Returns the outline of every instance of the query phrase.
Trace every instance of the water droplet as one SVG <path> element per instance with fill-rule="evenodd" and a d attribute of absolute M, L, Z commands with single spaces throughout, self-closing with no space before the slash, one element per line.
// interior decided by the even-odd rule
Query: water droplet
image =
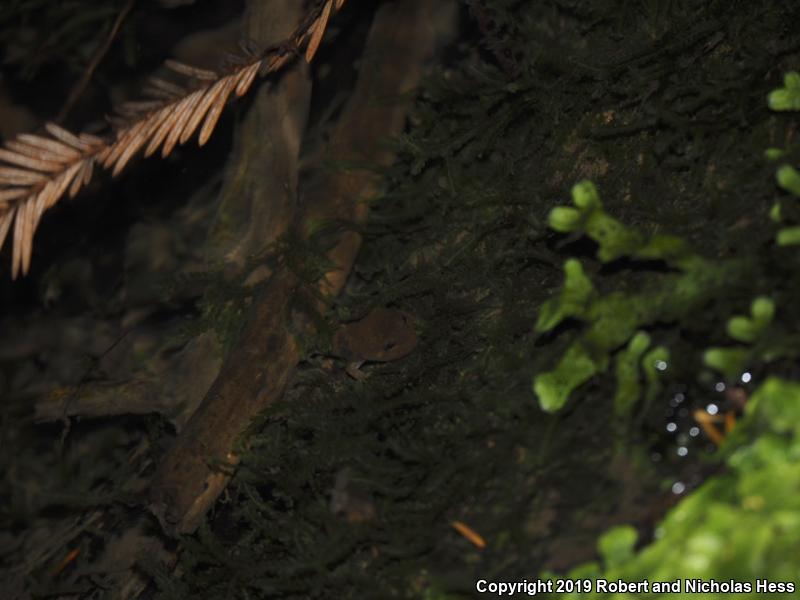
<path fill-rule="evenodd" d="M 716 383 L 714 387 L 717 392 L 723 392 L 725 389 L 725 383 L 720 381 Z"/>
<path fill-rule="evenodd" d="M 700 431 L 699 427 L 693 426 L 695 427 L 691 427 L 689 431 L 689 435 L 692 437 L 696 437 L 699 435 Z"/>
<path fill-rule="evenodd" d="M 669 422 L 666 426 L 666 430 L 671 433 L 676 431 L 677 429 L 677 424 L 673 422 Z"/>
<path fill-rule="evenodd" d="M 679 481 L 674 483 L 671 489 L 673 494 L 678 495 L 682 494 L 685 491 L 686 487 L 682 482 Z"/>
<path fill-rule="evenodd" d="M 677 448 L 677 452 L 678 456 L 683 457 L 687 456 L 688 454 L 688 448 L 682 446 Z"/>
<path fill-rule="evenodd" d="M 658 360 L 655 365 L 656 369 L 660 371 L 665 371 L 667 368 L 667 362 L 662 360 Z"/>
<path fill-rule="evenodd" d="M 718 407 L 717 405 L 712 403 L 712 404 L 707 405 L 706 410 L 707 413 L 711 415 L 716 415 L 719 411 Z"/>
<path fill-rule="evenodd" d="M 752 377 L 750 373 L 748 372 L 744 372 L 741 376 L 741 381 L 744 383 L 748 383 L 751 381 Z"/>

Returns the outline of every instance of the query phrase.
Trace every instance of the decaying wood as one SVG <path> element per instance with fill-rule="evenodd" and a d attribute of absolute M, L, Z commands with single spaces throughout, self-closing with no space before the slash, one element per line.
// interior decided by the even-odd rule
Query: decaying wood
<path fill-rule="evenodd" d="M 301 141 L 305 130 L 311 94 L 311 86 L 304 62 L 299 62 L 283 73 L 280 79 L 269 86 L 262 86 L 258 91 L 254 102 L 237 127 L 228 175 L 219 196 L 219 205 L 206 248 L 207 258 L 214 263 L 224 263 L 229 277 L 233 280 L 250 257 L 260 255 L 281 235 L 285 233 L 293 220 L 296 206 L 298 167 Z M 269 44 L 280 40 L 294 24 L 293 20 L 281 17 L 286 0 L 281 0 L 278 4 L 259 2 L 251 3 L 244 20 L 247 39 Z"/>
<path fill-rule="evenodd" d="M 235 462 L 232 443 L 267 399 L 280 395 L 299 357 L 298 349 L 287 328 L 289 322 L 288 305 L 297 282 L 291 273 L 279 270 L 255 299 L 240 338 L 228 355 L 216 379 L 158 470 L 151 486 L 151 507 L 166 530 L 191 531 L 227 482 L 226 473 L 217 468 Z M 235 273 L 248 256 L 261 250 L 289 228 L 294 219 L 300 145 L 307 116 L 311 85 L 304 68 L 296 64 L 276 85 L 262 89 L 238 130 L 230 163 L 228 178 L 220 194 L 218 214 L 209 242 L 209 252 L 224 260 Z M 244 20 L 248 36 L 260 43 L 270 44 L 282 39 L 297 17 L 302 3 L 297 0 L 279 0 L 269 3 L 251 0 Z"/>
<path fill-rule="evenodd" d="M 272 278 L 255 303 L 243 332 L 235 347 L 229 354 L 217 379 L 169 453 L 161 463 L 152 481 L 149 495 L 151 509 L 168 533 L 188 533 L 195 529 L 227 483 L 237 459 L 233 451 L 236 439 L 245 429 L 252 418 L 270 402 L 280 397 L 299 359 L 298 347 L 288 329 L 289 317 L 289 302 L 296 285 L 295 277 L 288 272 Z"/>
<path fill-rule="evenodd" d="M 84 134 L 75 135 L 52 123 L 47 125 L 44 134 L 23 134 L 7 142 L 0 150 L 0 248 L 13 225 L 12 277 L 29 272 L 34 235 L 42 215 L 65 195 L 74 196 L 91 178 L 95 164 L 112 171 L 115 176 L 141 151 L 148 157 L 160 149 L 162 157 L 169 155 L 177 144 L 184 144 L 198 131 L 198 144 L 205 144 L 215 128 L 223 109 L 231 97 L 245 95 L 257 76 L 274 73 L 286 67 L 304 46 L 306 60 L 312 60 L 332 13 L 341 9 L 346 0 L 321 0 L 316 2 L 297 28 L 281 42 L 270 46 L 262 52 L 246 54 L 224 73 L 197 68 L 174 61 L 167 61 L 167 65 L 186 85 L 154 78 L 146 90 L 147 97 L 142 101 L 127 103 L 120 107 L 116 133 L 112 138 L 101 138 Z"/>
<path fill-rule="evenodd" d="M 177 431 L 181 431 L 189 417 L 195 411 L 212 384 L 221 367 L 220 345 L 213 331 L 208 331 L 192 338 L 178 351 L 168 345 L 163 349 L 158 349 L 146 359 L 144 368 L 135 371 L 124 378 L 87 382 L 65 388 L 60 387 L 46 394 L 35 403 L 34 418 L 37 422 L 58 421 L 73 417 L 92 418 L 136 414 L 143 415 L 157 413 L 170 420 Z M 131 343 L 124 347 L 125 339 L 118 346 L 120 352 L 130 356 L 138 340 L 131 333 Z M 166 337 L 179 334 L 174 330 L 159 332 Z M 119 376 L 119 372 L 126 368 L 132 370 L 129 364 L 124 364 L 114 373 Z"/>
<path fill-rule="evenodd" d="M 403 100 L 418 84 L 425 59 L 431 54 L 442 32 L 437 29 L 444 22 L 447 28 L 454 20 L 454 6 L 446 0 L 434 3 L 417 0 L 385 7 L 378 16 L 368 38 L 367 47 L 361 62 L 360 73 L 353 95 L 338 121 L 322 163 L 338 163 L 371 165 L 368 169 L 329 170 L 322 172 L 309 186 L 304 194 L 305 226 L 325 220 L 359 223 L 366 218 L 370 200 L 377 195 L 382 180 L 373 167 L 391 165 L 395 156 L 389 140 L 403 132 L 408 107 Z M 361 237 L 356 231 L 345 231 L 327 257 L 338 267 L 329 272 L 320 284 L 321 295 L 331 297 L 339 293 L 349 274 L 361 244 Z"/>
<path fill-rule="evenodd" d="M 193 532 L 226 485 L 238 460 L 234 450 L 235 442 L 256 414 L 281 397 L 299 360 L 298 347 L 292 335 L 291 301 L 298 285 L 297 279 L 287 268 L 279 267 L 255 301 L 240 337 L 204 401 L 159 467 L 151 485 L 151 507 L 166 531 L 173 533 Z M 368 161 L 372 165 L 388 165 L 395 158 L 385 141 L 403 131 L 407 105 L 399 99 L 418 82 L 424 60 L 432 51 L 436 39 L 430 14 L 441 6 L 426 0 L 408 0 L 401 3 L 386 3 L 378 9 L 367 43 L 357 87 L 334 131 L 328 153 L 328 159 Z M 323 217 L 358 222 L 366 217 L 367 203 L 375 195 L 379 181 L 371 170 L 350 170 L 336 172 L 320 177 L 305 198 L 306 213 L 298 220 L 304 224 Z M 360 247 L 360 237 L 351 233 L 343 234 L 328 256 L 336 266 L 320 284 L 324 297 L 330 298 L 341 290 Z"/>

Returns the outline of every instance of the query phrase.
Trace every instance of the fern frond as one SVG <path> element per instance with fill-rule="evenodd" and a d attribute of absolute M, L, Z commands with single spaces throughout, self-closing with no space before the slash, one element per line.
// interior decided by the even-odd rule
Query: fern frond
<path fill-rule="evenodd" d="M 0 249 L 13 225 L 12 279 L 29 271 L 34 235 L 42 215 L 65 195 L 74 196 L 91 178 L 95 164 L 118 175 L 142 148 L 144 156 L 150 156 L 160 148 L 162 157 L 167 157 L 178 144 L 184 145 L 198 131 L 198 145 L 203 146 L 211 136 L 228 100 L 245 95 L 258 75 L 264 76 L 279 71 L 305 48 L 305 59 L 311 62 L 318 49 L 332 13 L 341 9 L 346 0 L 320 0 L 309 12 L 299 26 L 287 40 L 262 52 L 245 51 L 244 56 L 232 58 L 226 71 L 216 72 L 169 60 L 164 65 L 177 76 L 186 80 L 186 85 L 152 77 L 144 91 L 144 100 L 126 103 L 117 109 L 115 135 L 106 139 L 83 133 L 76 135 L 52 123 L 45 125 L 46 135 L 21 134 L 0 148 Z"/>

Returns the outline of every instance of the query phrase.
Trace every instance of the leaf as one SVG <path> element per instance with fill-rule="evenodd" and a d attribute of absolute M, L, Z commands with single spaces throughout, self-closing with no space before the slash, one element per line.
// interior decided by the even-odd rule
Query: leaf
<path fill-rule="evenodd" d="M 563 356 L 557 367 L 553 370 L 536 376 L 534 380 L 533 390 L 538 398 L 540 407 L 546 412 L 556 412 L 563 407 L 572 391 L 587 381 L 596 373 L 605 370 L 606 364 L 597 364 L 580 344 L 576 343 L 571 346 Z"/>
<path fill-rule="evenodd" d="M 618 353 L 616 359 L 616 389 L 614 399 L 614 411 L 617 416 L 627 415 L 641 396 L 640 371 L 639 366 L 641 357 L 650 344 L 650 336 L 645 332 L 639 331 L 631 339 L 626 349 Z"/>
<path fill-rule="evenodd" d="M 753 319 L 761 325 L 762 329 L 773 320 L 775 312 L 775 303 L 771 298 L 764 296 L 758 296 L 753 302 L 751 306 L 751 312 Z"/>
<path fill-rule="evenodd" d="M 594 183 L 588 180 L 583 180 L 572 187 L 572 196 L 574 204 L 582 210 L 588 210 L 601 209 L 602 207 L 598 192 Z"/>
<path fill-rule="evenodd" d="M 617 567 L 630 560 L 634 554 L 634 549 L 638 536 L 636 529 L 628 525 L 623 525 L 610 530 L 601 536 L 598 541 L 598 550 L 605 562 L 606 568 L 611 569 Z"/>
<path fill-rule="evenodd" d="M 800 226 L 793 226 L 795 227 L 790 227 L 779 230 L 776 236 L 776 242 L 778 246 L 791 246 L 800 244 Z"/>
<path fill-rule="evenodd" d="M 742 316 L 737 316 L 730 319 L 727 324 L 727 332 L 729 336 L 741 342 L 747 343 L 751 343 L 756 340 L 759 330 L 755 323 L 752 320 Z"/>
<path fill-rule="evenodd" d="M 776 170 L 776 180 L 779 186 L 789 192 L 798 197 L 800 197 L 800 173 L 795 169 L 789 165 L 783 165 Z"/>
<path fill-rule="evenodd" d="M 657 346 L 646 353 L 642 360 L 642 366 L 647 382 L 647 388 L 645 396 L 645 403 L 649 406 L 652 401 L 656 398 L 662 389 L 661 380 L 663 373 L 668 369 L 670 358 L 670 351 L 664 346 Z"/>
<path fill-rule="evenodd" d="M 683 269 L 683 261 L 692 254 L 687 244 L 679 238 L 658 233 L 649 239 L 637 230 L 626 226 L 605 212 L 597 190 L 592 181 L 584 180 L 572 187 L 572 200 L 575 207 L 554 207 L 548 215 L 549 226 L 556 231 L 563 233 L 583 232 L 598 244 L 597 256 L 603 262 L 611 262 L 621 257 L 626 256 L 647 260 L 661 260 Z"/>
<path fill-rule="evenodd" d="M 785 156 L 786 152 L 781 149 L 772 147 L 774 148 L 769 148 L 764 151 L 764 158 L 768 161 L 774 161 L 779 160 Z"/>
<path fill-rule="evenodd" d="M 779 202 L 775 202 L 771 208 L 769 214 L 771 220 L 776 223 L 780 222 L 782 219 L 782 215 L 781 206 Z"/>
<path fill-rule="evenodd" d="M 751 356 L 751 350 L 748 348 L 731 348 L 713 347 L 706 350 L 703 356 L 703 362 L 709 367 L 723 374 L 730 379 L 736 379 L 744 371 Z"/>
<path fill-rule="evenodd" d="M 688 244 L 683 239 L 673 236 L 660 234 L 656 234 L 642 247 L 635 254 L 636 258 L 648 260 L 664 260 L 670 263 L 675 263 L 679 259 L 683 258 L 691 254 Z"/>
<path fill-rule="evenodd" d="M 305 58 L 308 63 L 310 63 L 315 55 L 321 42 L 323 36 L 326 29 L 332 6 L 332 0 L 328 0 L 324 5 L 321 13 L 319 17 L 314 23 L 311 30 L 311 36 L 307 46 Z"/>
<path fill-rule="evenodd" d="M 555 207 L 550 212 L 548 218 L 548 225 L 554 230 L 561 233 L 567 233 L 572 232 L 578 229 L 581 222 L 582 215 L 580 211 L 570 207 Z"/>
<path fill-rule="evenodd" d="M 587 308 L 587 303 L 594 293 L 594 289 L 591 282 L 584 273 L 580 262 L 575 259 L 570 259 L 565 262 L 564 268 L 565 274 L 565 281 L 560 295 L 547 301 L 543 304 L 535 327 L 536 331 L 542 333 L 550 330 L 568 317 L 583 317 Z"/>
<path fill-rule="evenodd" d="M 795 111 L 800 110 L 800 74 L 793 71 L 788 71 L 784 77 L 784 87 L 772 91 L 768 96 L 768 104 L 770 109 L 777 111 Z"/>
<path fill-rule="evenodd" d="M 765 415 L 774 429 L 779 432 L 791 432 L 800 433 L 800 383 L 785 381 L 775 377 L 769 377 L 751 397 L 752 409 L 748 403 L 748 411 L 753 411 L 757 406 L 759 412 Z"/>

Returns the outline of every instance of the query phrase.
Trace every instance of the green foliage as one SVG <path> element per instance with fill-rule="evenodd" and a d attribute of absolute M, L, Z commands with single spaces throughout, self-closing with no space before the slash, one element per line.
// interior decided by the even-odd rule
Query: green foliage
<path fill-rule="evenodd" d="M 536 331 L 543 333 L 551 330 L 568 317 L 581 318 L 586 315 L 591 298 L 595 295 L 594 287 L 584 272 L 581 263 L 576 259 L 568 259 L 564 265 L 565 280 L 559 295 L 545 302 L 540 309 L 536 325 Z"/>
<path fill-rule="evenodd" d="M 775 311 L 775 307 L 774 303 L 770 298 L 764 297 L 758 297 L 753 302 L 751 306 L 751 317 L 739 316 L 734 316 L 728 321 L 727 328 L 728 335 L 733 338 L 741 342 L 748 343 L 753 343 L 764 331 L 767 326 L 772 322 Z"/>
<path fill-rule="evenodd" d="M 688 247 L 682 239 L 673 236 L 658 234 L 648 237 L 636 229 L 627 227 L 612 217 L 604 210 L 595 186 L 591 181 L 582 181 L 572 188 L 572 198 L 576 208 L 558 207 L 551 210 L 548 221 L 553 230 L 563 233 L 580 233 L 595 241 L 598 245 L 597 258 L 602 262 L 610 262 L 623 257 L 644 260 L 662 260 L 668 264 L 678 267 L 691 256 Z"/>
<path fill-rule="evenodd" d="M 800 384 L 769 377 L 748 401 L 745 421 L 742 425 L 750 442 L 729 449 L 727 461 L 729 471 L 710 480 L 681 501 L 658 527 L 655 541 L 634 554 L 636 531 L 628 526 L 613 529 L 600 538 L 598 546 L 603 565 L 592 563 L 574 569 L 568 576 L 573 578 L 590 576 L 611 581 L 671 581 L 698 578 L 704 580 L 754 582 L 758 578 L 778 582 L 796 582 L 796 546 L 800 541 L 800 391 Z M 612 594 L 563 594 L 562 598 L 591 598 L 619 597 Z M 727 598 L 731 595 L 711 593 L 704 598 Z M 641 597 L 668 598 L 669 594 L 650 594 Z"/>
<path fill-rule="evenodd" d="M 621 566 L 630 560 L 634 555 L 634 549 L 638 536 L 636 530 L 630 526 L 621 526 L 609 531 L 599 538 L 598 543 L 598 550 L 603 559 L 606 566 L 610 568 Z"/>
<path fill-rule="evenodd" d="M 775 177 L 777 182 L 780 187 L 789 192 L 794 196 L 800 198 L 800 174 L 794 167 L 784 164 L 777 169 Z M 800 244 L 800 226 L 791 226 L 780 229 L 776 235 L 776 243 L 780 246 L 791 246 Z M 776 203 L 771 214 L 774 220 L 778 222 L 782 220 L 781 215 L 781 205 Z"/>
<path fill-rule="evenodd" d="M 651 343 L 650 336 L 645 332 L 639 331 L 631 339 L 627 347 L 616 355 L 616 375 L 617 385 L 614 400 L 614 411 L 619 416 L 628 414 L 641 396 L 640 371 L 640 365 L 643 355 Z"/>
<path fill-rule="evenodd" d="M 751 586 L 743 595 L 756 594 L 755 581 L 759 579 L 796 585 L 797 566 L 794 548 L 800 540 L 800 437 L 800 384 L 771 376 L 748 399 L 744 419 L 725 443 L 729 472 L 714 477 L 684 499 L 669 513 L 656 532 L 656 540 L 635 554 L 636 530 L 627 526 L 612 529 L 598 540 L 598 549 L 603 564 L 588 563 L 572 570 L 569 576 L 573 578 L 591 577 L 608 581 L 649 582 L 680 582 L 685 593 L 685 581 L 692 579 L 745 582 Z M 779 358 L 794 356 L 793 345 L 776 329 L 776 303 L 771 297 L 758 296 L 751 303 L 749 315 L 735 315 L 728 319 L 725 331 L 740 345 L 733 347 L 711 347 L 703 355 L 705 364 L 731 378 L 738 376 L 748 365 L 768 363 Z M 649 335 L 639 331 L 617 356 L 617 395 L 614 408 L 620 413 L 641 394 L 636 371 L 636 362 L 649 344 Z M 776 110 L 800 110 L 800 76 L 790 72 L 785 79 L 785 88 L 770 94 L 770 107 Z M 800 176 L 794 168 L 784 164 L 777 170 L 776 179 L 780 187 L 800 197 Z M 798 242 L 797 226 L 780 230 L 776 239 L 778 247 Z M 572 593 L 559 596 L 568 598 L 620 596 L 596 592 L 588 594 Z M 773 221 L 780 221 L 780 206 L 776 204 L 770 214 Z M 703 597 L 716 598 L 730 597 L 728 593 L 708 593 Z M 647 597 L 659 597 L 671 595 L 650 592 Z"/>
<path fill-rule="evenodd" d="M 800 173 L 798 173 L 796 169 L 788 165 L 782 165 L 776 172 L 776 180 L 779 186 L 796 196 L 800 197 Z"/>
<path fill-rule="evenodd" d="M 618 385 L 629 387 L 623 406 L 651 397 L 653 414 L 664 415 L 658 388 L 683 359 L 695 376 L 700 347 L 724 335 L 724 320 L 777 281 L 791 286 L 792 256 L 768 256 L 769 269 L 758 270 L 761 248 L 773 251 L 774 225 L 759 221 L 771 203 L 770 171 L 754 159 L 771 141 L 763 109 L 764 78 L 781 54 L 762 40 L 798 14 L 794 5 L 785 4 L 676 2 L 655 10 L 650 4 L 521 2 L 517 0 L 466 1 L 475 12 L 481 43 L 456 47 L 447 76 L 430 78 L 410 120 L 415 126 L 400 142 L 400 161 L 388 176 L 389 192 L 373 204 L 365 249 L 341 308 L 356 314 L 373 304 L 391 304 L 409 312 L 419 321 L 421 347 L 401 363 L 372 366 L 363 386 L 310 365 L 301 370 L 285 401 L 264 415 L 230 492 L 235 501 L 218 507 L 213 536 L 203 535 L 180 556 L 187 584 L 174 595 L 303 598 L 465 598 L 474 593 L 474 581 L 488 573 L 517 577 L 582 548 L 608 527 L 609 507 L 661 498 L 662 480 L 671 474 L 663 465 L 647 463 L 622 485 L 609 470 L 615 439 L 610 401 L 614 382 L 599 376 L 628 358 Z M 675 570 L 690 555 L 696 562 L 718 538 L 692 535 L 697 528 L 721 518 L 736 490 L 726 486 L 709 513 L 701 504 L 714 480 L 701 488 L 690 525 L 675 523 L 692 552 L 654 555 Z M 330 511 L 330 496 L 344 465 L 374 504 L 378 518 L 355 524 Z M 640 559 L 630 527 L 603 539 L 604 560 L 618 573 Z M 550 224 L 566 236 L 545 231 L 551 201 L 571 182 L 585 178 L 602 181 L 603 205 L 591 184 L 576 189 L 573 204 L 550 213 Z M 485 537 L 488 547 L 480 553 L 447 525 L 461 517 Z M 546 416 L 530 399 L 532 373 L 544 409 L 555 412 L 586 381 L 575 409 Z M 775 294 L 781 321 L 790 331 L 798 321 L 791 304 Z M 572 573 L 601 573 L 591 563 Z"/>
<path fill-rule="evenodd" d="M 787 154 L 784 150 L 778 148 L 768 148 L 764 153 L 765 159 L 769 161 L 774 161 L 782 158 Z"/>
<path fill-rule="evenodd" d="M 751 316 L 734 316 L 727 322 L 727 333 L 733 339 L 744 344 L 752 345 L 760 339 L 765 337 L 765 342 L 769 343 L 769 337 L 766 333 L 768 327 L 773 320 L 775 309 L 774 302 L 768 297 L 757 297 L 751 305 Z M 729 379 L 734 379 L 745 370 L 748 364 L 760 358 L 764 359 L 772 357 L 774 353 L 763 349 L 760 355 L 756 348 L 740 347 L 714 347 L 707 349 L 703 356 L 704 363 L 711 368 L 723 374 Z"/>
<path fill-rule="evenodd" d="M 650 337 L 645 331 L 638 331 L 631 339 L 626 348 L 617 353 L 616 364 L 616 371 L 617 387 L 614 396 L 614 411 L 617 416 L 625 416 L 630 414 L 637 402 L 644 394 L 645 401 L 648 405 L 661 390 L 661 378 L 669 363 L 669 350 L 663 346 L 657 346 L 647 351 L 650 346 Z M 644 393 L 641 382 L 643 372 L 646 385 Z"/>
<path fill-rule="evenodd" d="M 784 78 L 784 87 L 772 91 L 768 98 L 770 108 L 777 111 L 795 111 L 800 110 L 800 75 L 796 72 L 788 72 Z M 778 185 L 796 198 L 800 198 L 800 173 L 792 166 L 788 164 L 783 164 L 775 171 L 775 178 Z M 775 239 L 778 246 L 792 246 L 800 244 L 800 226 L 795 225 L 780 229 L 777 233 Z M 776 202 L 771 209 L 770 216 L 774 222 L 780 222 L 784 220 L 784 211 L 780 202 Z M 777 148 L 769 148 L 765 155 L 768 160 L 778 160 L 787 156 L 787 151 Z"/>
<path fill-rule="evenodd" d="M 776 236 L 776 243 L 780 246 L 791 246 L 800 244 L 800 226 L 793 226 L 795 227 L 784 228 L 779 231 Z"/>
<path fill-rule="evenodd" d="M 768 97 L 768 104 L 771 109 L 777 111 L 795 111 L 800 110 L 800 74 L 791 70 L 784 75 L 784 87 L 775 90 L 770 93 Z"/>
<path fill-rule="evenodd" d="M 779 358 L 793 356 L 792 344 L 787 342 L 784 335 L 770 327 L 775 315 L 775 303 L 771 298 L 761 296 L 752 301 L 750 317 L 739 315 L 730 318 L 726 328 L 729 336 L 744 345 L 733 347 L 711 347 L 703 354 L 703 362 L 709 367 L 723 374 L 729 379 L 736 379 L 750 364 L 771 362 Z"/>
<path fill-rule="evenodd" d="M 534 390 L 543 409 L 549 411 L 557 410 L 565 404 L 573 391 L 592 377 L 606 370 L 611 354 L 618 351 L 616 362 L 617 389 L 614 402 L 616 414 L 626 414 L 642 394 L 637 363 L 649 342 L 644 333 L 633 334 L 638 328 L 658 322 L 679 320 L 708 297 L 718 296 L 747 265 L 733 261 L 709 261 L 692 252 L 683 239 L 658 233 L 648 237 L 638 230 L 627 227 L 606 212 L 594 185 L 587 180 L 573 186 L 572 195 L 574 207 L 557 207 L 551 210 L 547 223 L 557 232 L 587 236 L 598 245 L 597 257 L 603 264 L 621 259 L 660 261 L 683 274 L 670 274 L 645 292 L 630 293 L 612 292 L 604 296 L 598 295 L 576 259 L 569 259 L 565 266 L 566 278 L 561 293 L 545 303 L 539 314 L 535 331 L 545 334 L 569 316 L 585 322 L 589 327 L 572 345 L 552 371 L 538 374 L 534 381 Z M 760 296 L 753 303 L 750 317 L 734 316 L 728 321 L 727 332 L 735 341 L 755 347 L 711 347 L 703 355 L 704 364 L 730 378 L 736 378 L 750 363 L 768 361 L 787 354 L 786 343 L 769 343 L 764 333 L 774 317 L 774 301 Z M 773 91 L 769 97 L 770 106 L 776 110 L 793 110 L 800 85 L 800 74 L 788 73 L 784 80 L 784 88 Z M 778 186 L 800 198 L 800 172 L 785 163 L 776 170 Z M 779 229 L 775 239 L 779 247 L 800 244 L 800 225 Z M 782 221 L 782 206 L 777 202 L 770 211 L 771 220 Z M 771 149 L 767 157 L 774 160 L 784 155 L 783 150 Z M 627 342 L 627 349 L 620 351 L 620 346 Z M 708 277 L 714 271 L 718 276 Z"/>
<path fill-rule="evenodd" d="M 576 344 L 568 349 L 555 369 L 537 376 L 534 380 L 533 389 L 539 399 L 539 405 L 545 412 L 554 412 L 563 407 L 572 391 L 597 373 L 605 370 L 607 365 L 607 355 L 597 359 L 593 358 L 583 346 Z"/>
<path fill-rule="evenodd" d="M 542 306 L 535 330 L 541 334 L 548 332 L 569 317 L 584 322 L 586 326 L 563 354 L 554 369 L 536 374 L 533 387 L 542 409 L 551 413 L 563 407 L 572 392 L 595 375 L 606 371 L 611 358 L 625 343 L 630 345 L 617 358 L 617 392 L 615 406 L 618 413 L 628 412 L 639 396 L 638 367 L 633 366 L 646 348 L 643 337 L 634 337 L 641 328 L 652 324 L 680 320 L 709 298 L 719 294 L 741 277 L 746 265 L 738 261 L 708 261 L 691 252 L 681 239 L 661 234 L 646 236 L 638 230 L 625 226 L 604 211 L 595 187 L 586 180 L 573 187 L 573 202 L 577 208 L 559 207 L 551 210 L 549 223 L 560 227 L 559 231 L 586 235 L 598 244 L 597 258 L 605 263 L 623 257 L 634 260 L 661 261 L 680 271 L 660 275 L 638 291 L 615 291 L 602 295 L 597 294 L 578 261 L 572 258 L 565 262 L 565 281 L 561 292 Z M 647 372 L 651 390 L 657 377 L 651 367 Z M 668 356 L 666 349 L 659 349 L 657 356 Z M 645 364 L 652 365 L 653 356 Z"/>
<path fill-rule="evenodd" d="M 751 350 L 744 348 L 734 348 L 712 347 L 705 351 L 703 358 L 704 363 L 709 367 L 723 374 L 729 379 L 734 379 L 738 375 L 744 371 L 751 357 Z"/>

